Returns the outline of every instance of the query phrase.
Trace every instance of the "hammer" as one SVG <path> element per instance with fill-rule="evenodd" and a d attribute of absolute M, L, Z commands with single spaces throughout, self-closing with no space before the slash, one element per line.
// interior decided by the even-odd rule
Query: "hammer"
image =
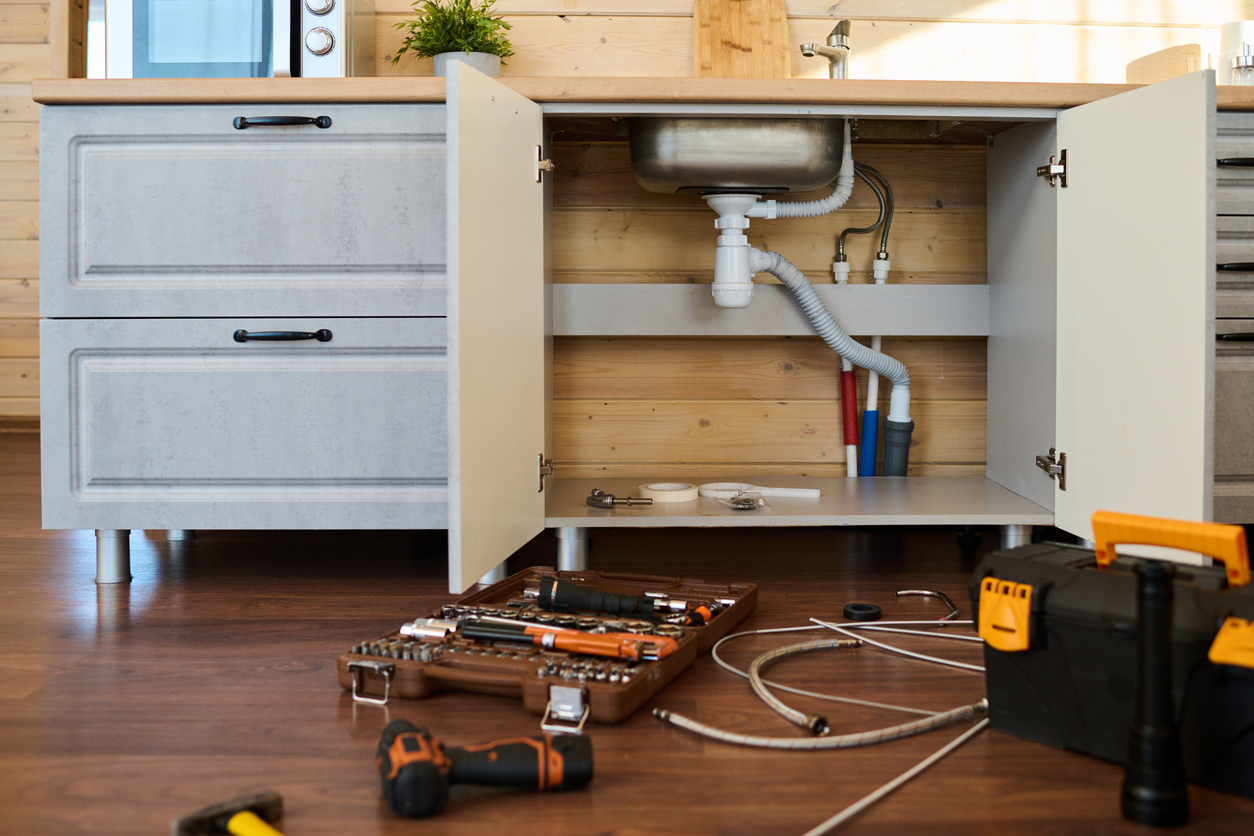
<path fill-rule="evenodd" d="M 235 836 L 284 836 L 268 824 L 281 818 L 283 814 L 282 796 L 274 790 L 242 797 L 208 807 L 172 822 L 172 836 L 218 836 L 223 833 Z"/>

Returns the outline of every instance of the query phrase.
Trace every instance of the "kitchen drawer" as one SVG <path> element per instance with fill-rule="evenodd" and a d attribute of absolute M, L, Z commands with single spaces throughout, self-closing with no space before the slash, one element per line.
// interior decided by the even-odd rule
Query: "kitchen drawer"
<path fill-rule="evenodd" d="M 448 469 L 446 329 L 444 318 L 320 319 L 50 320 L 41 321 L 43 525 L 48 528 L 217 529 L 294 528 L 441 528 L 446 526 Z M 330 341 L 236 342 L 235 330 L 331 331 Z"/>
<path fill-rule="evenodd" d="M 446 108 L 442 105 L 309 105 L 153 106 L 70 106 L 41 111 L 41 314 L 46 317 L 312 316 L 332 311 L 344 316 L 441 316 L 445 311 L 447 212 L 446 187 Z M 232 127 L 239 116 L 329 116 L 330 126 Z"/>
<path fill-rule="evenodd" d="M 1254 342 L 1230 342 L 1218 340 L 1216 344 L 1215 377 L 1215 437 L 1214 470 L 1215 477 L 1214 518 L 1217 522 L 1254 523 Z M 1254 337 L 1254 320 L 1216 320 L 1216 334 L 1248 334 Z"/>
<path fill-rule="evenodd" d="M 1218 166 L 1216 170 L 1216 212 L 1220 215 L 1254 215 L 1254 167 L 1228 166 Z M 1217 113 L 1216 144 L 1216 158 L 1221 159 L 1254 159 L 1254 113 Z"/>
<path fill-rule="evenodd" d="M 1216 219 L 1216 260 L 1219 265 L 1254 265 L 1254 217 L 1220 216 Z M 1254 317 L 1254 267 L 1232 271 L 1218 270 L 1216 274 L 1216 316 L 1221 318 L 1244 317 Z"/>

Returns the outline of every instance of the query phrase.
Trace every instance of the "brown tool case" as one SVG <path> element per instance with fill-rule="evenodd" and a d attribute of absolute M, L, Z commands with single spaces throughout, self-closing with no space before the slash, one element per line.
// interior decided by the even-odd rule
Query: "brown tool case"
<path fill-rule="evenodd" d="M 395 630 L 382 637 L 356 645 L 337 659 L 338 682 L 360 702 L 383 703 L 393 696 L 418 700 L 441 691 L 454 690 L 521 698 L 527 711 L 543 715 L 542 726 L 548 730 L 573 731 L 589 719 L 605 723 L 621 722 L 688 667 L 699 653 L 705 652 L 757 607 L 757 585 L 748 583 L 712 584 L 701 580 L 590 571 L 560 571 L 546 567 L 533 567 L 471 593 L 429 615 L 450 620 L 486 615 L 611 632 L 643 632 L 674 637 L 679 648 L 661 659 L 635 662 L 547 649 L 511 641 L 469 639 L 458 633 L 444 637 L 408 637 Z M 545 613 L 529 590 L 537 589 L 541 579 L 553 577 L 605 592 L 721 606 L 703 626 L 683 626 L 673 623 L 681 614 L 656 616 L 654 620 L 592 612 Z"/>

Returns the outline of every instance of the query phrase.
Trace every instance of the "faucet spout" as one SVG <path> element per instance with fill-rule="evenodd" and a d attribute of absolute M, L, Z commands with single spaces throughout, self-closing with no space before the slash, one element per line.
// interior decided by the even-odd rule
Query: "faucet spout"
<path fill-rule="evenodd" d="M 810 43 L 800 44 L 800 50 L 804 57 L 823 56 L 829 61 L 829 77 L 833 79 L 843 79 L 848 77 L 848 67 L 851 50 L 849 39 L 851 24 L 850 20 L 841 20 L 828 36 L 826 45 Z"/>

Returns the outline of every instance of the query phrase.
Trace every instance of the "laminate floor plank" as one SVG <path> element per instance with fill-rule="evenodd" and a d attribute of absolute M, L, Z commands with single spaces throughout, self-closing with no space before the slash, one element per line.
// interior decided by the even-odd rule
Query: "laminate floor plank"
<path fill-rule="evenodd" d="M 596 776 L 587 790 L 552 795 L 458 786 L 443 813 L 420 823 L 393 818 L 382 800 L 372 758 L 379 733 L 388 720 L 406 716 L 454 746 L 538 731 L 538 719 L 510 699 L 452 692 L 381 707 L 355 705 L 335 682 L 335 658 L 342 650 L 447 603 L 444 532 L 203 532 L 193 541 L 169 542 L 162 531 L 132 534 L 132 584 L 95 586 L 93 532 L 42 531 L 39 523 L 38 436 L 0 435 L 0 834 L 134 834 L 167 832 L 171 819 L 218 801 L 265 788 L 281 790 L 288 810 L 280 828 L 287 834 L 490 834 L 756 836 L 803 833 L 918 762 L 969 727 L 966 723 L 869 748 L 817 753 L 748 750 L 711 741 L 659 723 L 649 712 L 658 705 L 740 732 L 787 736 L 796 731 L 752 695 L 745 681 L 721 669 L 707 655 L 620 726 L 591 725 Z M 759 607 L 742 626 L 752 630 L 804 625 L 810 616 L 836 618 L 851 600 L 880 604 L 888 617 L 931 618 L 944 614 L 939 601 L 893 595 L 905 587 L 943 590 L 969 614 L 966 585 L 977 558 L 959 554 L 952 530 L 792 529 L 618 529 L 593 532 L 593 569 L 758 582 Z M 1118 817 L 1120 767 L 987 731 L 845 827 L 848 834 L 1132 834 L 1145 832 Z M 862 647 L 780 660 L 767 677 L 800 688 L 935 712 L 982 697 L 983 677 Z M 1193 787 L 1193 821 L 1180 833 L 1250 833 L 1254 801 Z M 827 716 L 837 732 L 881 727 L 918 715 L 783 694 L 790 706 Z M 724 646 L 726 660 L 742 668 L 764 649 L 825 634 L 820 631 L 740 638 Z M 971 663 L 982 657 L 975 643 L 880 635 L 895 645 Z M 510 560 L 510 570 L 553 562 L 557 541 L 546 532 Z M 996 532 L 988 533 L 982 551 L 995 548 Z"/>

